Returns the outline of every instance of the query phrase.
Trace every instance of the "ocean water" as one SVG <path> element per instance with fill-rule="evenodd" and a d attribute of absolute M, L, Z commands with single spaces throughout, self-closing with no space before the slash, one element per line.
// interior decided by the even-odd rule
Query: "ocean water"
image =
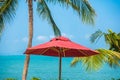
<path fill-rule="evenodd" d="M 81 64 L 76 65 L 76 67 L 70 67 L 70 64 L 72 60 L 72 58 L 63 58 L 62 61 L 62 76 L 63 80 L 113 80 L 112 78 L 116 79 L 116 80 L 120 78 L 120 68 L 116 68 L 116 69 L 111 68 L 106 64 L 98 71 L 93 72 L 89 73 L 91 72 L 86 72 Z M 58 76 L 58 67 L 59 61 L 58 57 L 51 57 L 41 56 L 37 56 L 31 55 L 31 57 L 29 67 L 28 73 L 27 80 L 29 80 L 33 77 L 37 77 L 42 79 L 43 80 L 57 80 Z M 21 80 L 23 68 L 25 57 L 25 55 L 15 55 L 13 56 L 0 56 L 0 80 L 5 80 L 5 78 L 15 78 L 19 80 Z"/>

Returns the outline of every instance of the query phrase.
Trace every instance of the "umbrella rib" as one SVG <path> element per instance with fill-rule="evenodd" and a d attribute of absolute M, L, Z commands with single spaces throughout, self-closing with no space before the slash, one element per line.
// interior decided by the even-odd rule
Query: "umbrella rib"
<path fill-rule="evenodd" d="M 70 50 L 66 48 L 63 48 L 63 50 L 64 58 L 66 56 L 65 51 Z"/>
<path fill-rule="evenodd" d="M 63 53 L 65 58 L 65 48 L 63 48 Z"/>
<path fill-rule="evenodd" d="M 48 48 L 46 49 L 42 52 L 41 51 L 41 55 L 42 55 L 48 50 L 50 49 Z"/>
<path fill-rule="evenodd" d="M 64 57 L 66 56 L 65 51 L 70 50 L 66 48 L 63 49 Z"/>
<path fill-rule="evenodd" d="M 58 51 L 55 47 L 50 48 L 59 53 L 59 49 Z"/>
<path fill-rule="evenodd" d="M 84 54 L 86 53 L 80 50 L 78 50 L 79 52 L 87 56 L 87 54 Z"/>
<path fill-rule="evenodd" d="M 65 58 L 65 51 L 63 49 L 64 56 Z"/>
<path fill-rule="evenodd" d="M 46 54 L 44 53 L 50 49 L 50 48 L 51 47 L 48 48 L 41 52 L 41 55 Z M 56 48 L 52 47 L 51 49 L 57 52 L 59 56 L 59 52 Z"/>
<path fill-rule="evenodd" d="M 60 50 L 58 50 L 54 47 L 52 47 L 53 50 L 57 52 L 60 57 L 59 51 Z"/>

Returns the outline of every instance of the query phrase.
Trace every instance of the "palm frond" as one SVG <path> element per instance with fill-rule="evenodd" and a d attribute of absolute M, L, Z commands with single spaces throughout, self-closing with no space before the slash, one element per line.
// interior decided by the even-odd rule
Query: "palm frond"
<path fill-rule="evenodd" d="M 97 31 L 90 36 L 90 40 L 92 43 L 96 41 L 96 43 L 98 39 L 99 41 L 99 37 L 100 39 L 103 34 L 104 36 L 104 33 L 100 30 Z"/>
<path fill-rule="evenodd" d="M 80 58 L 81 57 L 77 58 L 79 57 L 75 57 L 71 63 L 72 66 L 76 65 L 78 62 L 81 62 L 84 69 L 85 67 L 86 71 L 90 71 L 88 72 L 99 70 L 102 66 L 104 62 L 104 59 L 106 59 L 103 54 L 99 54 L 97 55 L 96 55 L 88 57 L 84 57 Z"/>
<path fill-rule="evenodd" d="M 120 37 L 120 33 L 118 33 L 119 38 Z"/>
<path fill-rule="evenodd" d="M 96 15 L 94 10 L 91 6 L 87 0 L 45 0 L 47 1 L 55 4 L 59 4 L 58 3 L 62 5 L 63 6 L 68 7 L 66 8 L 70 7 L 74 8 L 72 9 L 74 10 L 78 13 L 84 23 L 87 23 L 94 24 L 94 19 L 95 15 Z"/>
<path fill-rule="evenodd" d="M 2 32 L 4 28 L 4 24 L 2 16 L 0 16 L 0 37 L 2 34 Z"/>
<path fill-rule="evenodd" d="M 38 0 L 37 5 L 37 10 L 40 17 L 42 16 L 43 19 L 47 19 L 48 21 L 52 26 L 54 33 L 55 36 L 61 36 L 61 33 L 53 18 L 47 4 L 46 4 L 45 0 Z"/>
<path fill-rule="evenodd" d="M 17 5 L 17 0 L 4 0 L 0 6 L 0 33 L 1 35 L 5 25 L 5 23 L 9 23 L 13 18 L 15 15 L 15 13 Z"/>
<path fill-rule="evenodd" d="M 106 43 L 109 44 L 110 48 L 109 49 L 111 50 L 120 52 L 120 37 L 118 32 L 118 34 L 109 29 L 108 32 L 109 33 L 104 33 L 100 30 L 97 31 L 90 36 L 90 40 L 93 44 L 93 42 L 97 42 L 99 39 L 100 38 L 103 36 L 104 36 L 105 40 Z"/>
<path fill-rule="evenodd" d="M 98 70 L 103 66 L 105 62 L 109 64 L 111 67 L 120 66 L 120 53 L 114 51 L 103 49 L 97 49 L 96 51 L 100 52 L 99 53 L 99 54 L 92 56 L 88 57 L 84 57 L 80 58 L 81 57 L 76 57 L 72 60 L 71 65 L 72 66 L 74 66 L 80 62 L 81 62 L 83 66 L 86 70 L 87 71 L 94 71 Z"/>
<path fill-rule="evenodd" d="M 75 57 L 75 59 L 74 57 L 71 63 L 71 65 L 72 67 L 77 65 L 80 61 L 81 62 L 79 57 Z"/>
<path fill-rule="evenodd" d="M 9 22 L 12 18 L 13 20 L 13 18 L 15 15 L 16 8 L 17 6 L 17 2 L 18 4 L 17 0 L 5 0 L 4 4 L 0 7 L 0 14 L 3 18 L 4 21 Z"/>
<path fill-rule="evenodd" d="M 97 38 L 98 39 L 103 35 L 104 35 L 106 43 L 108 43 L 110 46 L 110 50 L 104 49 L 97 49 L 96 51 L 100 52 L 99 53 L 98 55 L 90 56 L 91 57 L 78 58 L 78 57 L 73 59 L 71 65 L 73 66 L 77 64 L 79 62 L 81 62 L 86 70 L 89 71 L 99 70 L 105 62 L 106 63 L 107 63 L 111 66 L 109 67 L 113 67 L 120 66 L 120 36 L 119 32 L 118 34 L 112 31 L 113 30 L 108 30 L 108 33 L 103 33 L 103 32 L 99 30 L 97 31 L 91 35 L 91 42 L 95 42 Z"/>
<path fill-rule="evenodd" d="M 113 30 L 108 30 L 108 33 L 104 34 L 106 43 L 110 45 L 110 50 L 116 51 L 120 52 L 120 38 L 119 34 L 118 34 L 114 32 L 111 31 Z"/>
<path fill-rule="evenodd" d="M 81 5 L 80 12 L 81 10 L 82 20 L 83 22 L 92 23 L 93 25 L 94 21 L 94 16 L 96 15 L 94 10 L 91 6 L 87 0 L 83 0 L 81 1 Z"/>
<path fill-rule="evenodd" d="M 104 54 L 106 58 L 105 61 L 106 62 L 112 67 L 119 66 L 120 66 L 120 53 L 115 51 L 104 49 L 97 49 L 97 51 L 98 51 L 102 54 Z"/>

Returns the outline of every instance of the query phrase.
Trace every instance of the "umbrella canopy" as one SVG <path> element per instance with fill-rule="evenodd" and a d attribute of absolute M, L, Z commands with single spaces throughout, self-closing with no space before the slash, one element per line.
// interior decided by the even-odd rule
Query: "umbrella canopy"
<path fill-rule="evenodd" d="M 67 38 L 65 37 L 59 36 L 61 37 L 57 37 L 50 40 L 50 41 L 43 44 L 38 45 L 27 49 L 25 53 L 28 54 L 44 55 L 51 56 L 55 56 L 60 58 L 59 61 L 59 76 L 58 80 L 61 80 L 61 67 L 62 57 L 85 57 L 93 55 L 98 54 L 98 53 L 90 49 L 79 44 L 73 42 Z"/>
<path fill-rule="evenodd" d="M 63 36 L 54 38 L 48 42 L 43 44 L 38 45 L 27 49 L 25 53 L 28 54 L 36 54 L 40 55 L 55 56 L 60 56 L 61 54 L 61 57 L 82 57 L 89 56 L 93 55 L 98 54 L 98 53 L 90 49 L 79 44 L 73 42 L 69 39 L 65 37 L 61 37 Z"/>

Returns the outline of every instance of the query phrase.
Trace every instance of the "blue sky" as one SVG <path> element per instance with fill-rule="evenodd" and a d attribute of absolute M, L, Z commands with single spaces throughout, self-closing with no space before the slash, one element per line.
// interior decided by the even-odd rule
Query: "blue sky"
<path fill-rule="evenodd" d="M 120 24 L 120 4 L 120 0 L 89 0 L 90 3 L 95 10 L 97 15 L 95 18 L 95 25 L 93 26 L 94 25 L 83 24 L 78 16 L 72 9 L 68 8 L 69 9 L 59 6 L 60 5 L 55 5 L 49 4 L 50 9 L 53 17 L 56 23 L 60 29 L 62 33 L 63 36 L 67 36 L 68 37 L 73 41 L 90 48 L 92 49 L 103 48 L 108 48 L 108 45 L 105 44 L 104 39 L 101 39 L 96 43 L 91 44 L 89 37 L 93 33 L 97 30 L 99 29 L 103 31 L 103 32 L 107 32 L 107 29 L 111 29 L 116 32 L 120 32 L 120 28 L 119 30 Z M 0 42 L 0 54 L 10 55 L 15 54 L 23 54 L 27 46 L 28 38 L 28 18 L 27 3 L 24 1 L 26 0 L 20 0 L 19 3 L 19 5 L 17 9 L 16 15 L 13 21 L 7 23 L 2 36 Z M 34 33 L 33 42 L 33 46 L 39 44 L 49 41 L 53 36 L 53 32 L 51 27 L 46 20 L 41 19 L 37 14 L 36 9 L 36 4 L 34 1 Z"/>

